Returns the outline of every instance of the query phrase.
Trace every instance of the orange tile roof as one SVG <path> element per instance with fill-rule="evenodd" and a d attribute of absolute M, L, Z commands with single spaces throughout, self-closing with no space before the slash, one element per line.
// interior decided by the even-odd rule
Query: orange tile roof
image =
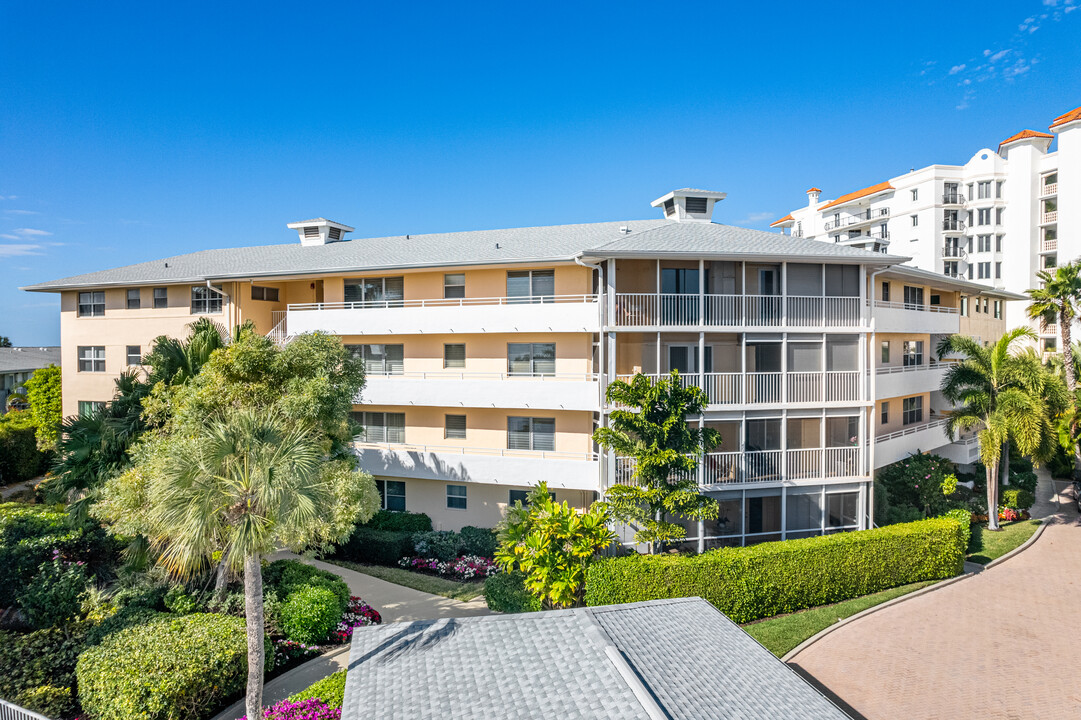
<path fill-rule="evenodd" d="M 1050 126 L 1051 129 L 1061 125 L 1078 120 L 1081 120 L 1081 106 L 1056 118 Z"/>
<path fill-rule="evenodd" d="M 809 193 L 816 192 L 821 194 L 822 190 L 816 187 L 812 187 L 806 192 Z"/>
<path fill-rule="evenodd" d="M 830 208 L 848 203 L 875 194 L 894 189 L 890 183 L 886 181 L 861 190 L 843 195 L 819 209 L 825 211 Z"/>
<path fill-rule="evenodd" d="M 794 221 L 794 219 L 790 213 L 784 217 L 770 224 L 770 227 L 772 227 L 788 222 Z"/>
<path fill-rule="evenodd" d="M 1005 145 L 1020 140 L 1034 138 L 1040 138 L 1053 139 L 1053 135 L 1032 130 L 1026 129 L 1006 139 L 999 144 L 999 151 Z"/>

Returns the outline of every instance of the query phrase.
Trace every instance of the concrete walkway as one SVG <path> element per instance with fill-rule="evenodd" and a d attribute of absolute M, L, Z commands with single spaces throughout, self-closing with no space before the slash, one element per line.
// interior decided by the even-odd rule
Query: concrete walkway
<path fill-rule="evenodd" d="M 1053 483 L 1042 470 L 1033 517 L 1045 516 L 1047 527 L 1040 538 L 1022 553 L 980 573 L 860 619 L 834 631 L 789 660 L 796 669 L 837 698 L 856 718 L 917 720 L 977 718 L 1081 718 L 1081 686 L 1072 670 L 1081 664 L 1081 647 L 1072 628 L 1081 586 L 1081 524 L 1073 504 L 1069 483 Z"/>
<path fill-rule="evenodd" d="M 280 552 L 267 559 L 272 561 L 285 558 L 297 560 L 337 574 L 345 580 L 352 594 L 360 597 L 379 612 L 384 623 L 450 617 L 461 617 L 491 614 L 483 599 L 465 602 L 426 593 L 389 582 L 333 564 L 301 557 L 289 552 Z M 349 647 L 345 646 L 331 651 L 279 676 L 264 686 L 264 705 L 268 707 L 308 687 L 315 682 L 346 667 L 349 659 Z M 241 699 L 211 720 L 235 720 L 244 716 L 244 705 Z"/>

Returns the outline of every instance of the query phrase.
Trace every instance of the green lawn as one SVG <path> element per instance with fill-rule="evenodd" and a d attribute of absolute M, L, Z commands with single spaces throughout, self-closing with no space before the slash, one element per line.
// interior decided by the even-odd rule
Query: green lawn
<path fill-rule="evenodd" d="M 459 582 L 435 576 L 427 575 L 399 568 L 361 564 L 329 558 L 328 562 L 393 583 L 421 591 L 463 601 L 471 600 L 483 593 L 483 582 Z"/>
<path fill-rule="evenodd" d="M 977 525 L 972 526 L 972 535 L 969 545 L 968 561 L 979 564 L 986 564 L 1017 548 L 1031 537 L 1035 532 L 1041 521 L 1037 520 L 1026 520 L 999 524 L 1004 529 L 1000 532 L 988 532 L 984 527 Z"/>
<path fill-rule="evenodd" d="M 937 581 L 925 581 L 910 584 L 830 605 L 816 607 L 747 624 L 742 627 L 777 657 L 781 657 L 807 639 L 838 621 L 856 614 L 871 607 L 930 585 Z"/>

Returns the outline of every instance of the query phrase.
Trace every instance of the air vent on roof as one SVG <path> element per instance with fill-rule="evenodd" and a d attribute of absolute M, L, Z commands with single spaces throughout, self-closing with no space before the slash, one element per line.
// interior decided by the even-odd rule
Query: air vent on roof
<path fill-rule="evenodd" d="M 306 226 L 303 230 L 305 238 L 315 238 L 319 236 L 319 228 L 315 226 Z"/>
<path fill-rule="evenodd" d="M 675 204 L 673 199 L 669 199 L 664 202 L 664 211 L 666 216 L 670 216 L 674 214 L 675 210 Z"/>
<path fill-rule="evenodd" d="M 698 214 L 707 212 L 707 199 L 703 197 L 686 197 L 686 208 L 688 213 L 693 213 Z"/>
<path fill-rule="evenodd" d="M 301 244 L 305 246 L 316 245 L 322 245 L 332 242 L 343 241 L 346 233 L 352 232 L 354 228 L 322 218 L 311 219 L 287 224 L 287 228 L 297 230 Z"/>
<path fill-rule="evenodd" d="M 715 205 L 726 197 L 726 193 L 690 188 L 684 188 L 679 190 L 675 190 L 655 200 L 650 204 L 654 207 L 662 207 L 666 218 L 680 222 L 710 222 Z"/>
<path fill-rule="evenodd" d="M 341 239 L 341 229 L 337 227 L 330 227 L 328 236 L 330 240 L 336 241 Z"/>

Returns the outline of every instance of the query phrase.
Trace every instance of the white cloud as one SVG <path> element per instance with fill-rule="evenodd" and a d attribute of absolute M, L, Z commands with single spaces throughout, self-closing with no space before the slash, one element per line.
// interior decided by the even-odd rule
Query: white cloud
<path fill-rule="evenodd" d="M 19 209 L 8 209 L 3 211 L 5 214 L 14 215 L 36 215 L 40 214 L 39 212 Z"/>
<path fill-rule="evenodd" d="M 766 220 L 773 218 L 774 214 L 769 212 L 751 212 L 742 220 L 737 223 L 743 225 L 760 223 Z"/>
<path fill-rule="evenodd" d="M 18 196 L 14 195 L 0 195 L 0 200 L 14 200 L 18 198 Z"/>
<path fill-rule="evenodd" d="M 39 255 L 42 247 L 36 244 L 0 244 L 0 257 L 8 257 L 34 255 Z"/>
<path fill-rule="evenodd" d="M 32 228 L 16 228 L 13 232 L 19 235 L 26 236 L 49 236 L 53 234 L 48 231 Z"/>
<path fill-rule="evenodd" d="M 2 238 L 10 240 L 20 240 L 23 239 L 16 235 L 8 234 L 0 234 L 0 238 Z"/>
<path fill-rule="evenodd" d="M 966 64 L 962 63 L 963 64 L 952 66 L 948 74 L 950 75 L 954 75 L 962 71 L 966 68 Z"/>

